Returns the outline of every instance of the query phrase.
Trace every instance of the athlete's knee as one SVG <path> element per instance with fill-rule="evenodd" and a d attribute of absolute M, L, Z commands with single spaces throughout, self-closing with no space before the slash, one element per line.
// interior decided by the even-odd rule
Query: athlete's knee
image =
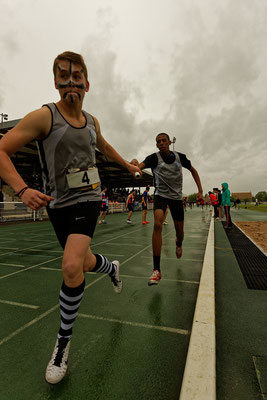
<path fill-rule="evenodd" d="M 162 225 L 163 221 L 159 220 L 155 220 L 154 225 L 154 231 L 159 232 L 163 231 L 162 230 Z"/>
<path fill-rule="evenodd" d="M 73 280 L 76 279 L 77 275 L 79 275 L 81 271 L 81 263 L 76 260 L 73 259 L 63 260 L 62 268 L 63 276 L 69 279 L 69 280 Z"/>

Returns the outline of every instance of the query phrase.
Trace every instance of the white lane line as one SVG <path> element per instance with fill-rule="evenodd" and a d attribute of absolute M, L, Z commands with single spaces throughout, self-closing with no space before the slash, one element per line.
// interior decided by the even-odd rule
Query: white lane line
<path fill-rule="evenodd" d="M 182 335 L 189 335 L 189 331 L 181 329 L 169 327 L 155 325 L 151 325 L 142 323 L 128 321 L 110 318 L 101 317 L 93 315 L 87 314 L 80 314 L 79 312 L 78 316 L 82 318 L 105 321 L 109 322 L 113 322 L 125 325 L 127 325 L 149 329 L 160 330 L 166 332 L 174 333 Z"/>
<path fill-rule="evenodd" d="M 0 341 L 0 346 L 14 337 L 23 331 L 27 328 L 33 325 L 39 321 L 44 318 L 52 312 L 59 308 L 59 304 L 57 304 L 57 305 L 49 309 L 49 310 L 42 314 L 38 317 L 32 320 L 7 336 Z"/>
<path fill-rule="evenodd" d="M 106 256 L 119 257 L 123 257 L 126 255 L 120 254 L 113 254 L 104 252 L 105 257 Z"/>
<path fill-rule="evenodd" d="M 15 275 L 37 267 L 44 264 L 52 262 L 58 259 L 62 258 L 62 256 L 60 256 L 55 258 L 54 258 L 43 262 L 32 266 L 30 267 L 25 268 L 21 270 L 17 271 L 14 272 L 0 277 L 0 281 L 2 279 L 4 279 L 13 275 Z"/>
<path fill-rule="evenodd" d="M 9 250 L 17 250 L 20 248 L 3 247 L 0 247 L 0 249 Z M 3 244 L 2 240 L 1 243 Z"/>
<path fill-rule="evenodd" d="M 36 252 L 40 252 L 45 253 L 43 252 L 48 253 L 58 253 L 63 254 L 63 250 L 52 250 L 36 249 L 32 249 L 32 251 Z"/>
<path fill-rule="evenodd" d="M 194 259 L 186 258 L 182 257 L 181 260 L 182 261 L 190 261 L 203 262 L 203 259 Z M 165 260 L 165 259 L 168 260 L 177 260 L 177 257 L 168 257 L 162 256 L 162 259 Z M 151 259 L 151 255 L 150 257 L 148 256 L 141 256 L 141 258 L 150 259 Z"/>
<path fill-rule="evenodd" d="M 216 400 L 216 352 L 215 329 L 215 295 L 214 262 L 214 219 L 211 217 L 210 228 L 206 248 L 201 277 L 196 306 L 193 321 L 192 331 L 189 346 L 182 385 L 180 396 L 180 400 Z"/>
<path fill-rule="evenodd" d="M 32 305 L 21 303 L 11 301 L 3 300 L 0 299 L 0 303 L 7 304 L 11 305 L 25 308 L 36 309 L 41 308 L 38 306 Z"/>
<path fill-rule="evenodd" d="M 124 237 L 135 232 L 137 232 L 141 230 L 139 227 L 138 229 L 132 230 L 131 232 L 125 233 L 125 232 L 122 234 L 115 237 L 113 237 L 104 241 L 97 243 L 92 244 L 90 247 L 97 246 L 103 244 L 111 244 L 113 245 L 114 243 L 107 243 L 110 242 L 113 240 L 115 240 L 121 237 Z M 118 245 L 123 245 L 120 243 L 116 243 Z"/>
<path fill-rule="evenodd" d="M 62 272 L 62 269 L 60 268 L 54 268 L 44 267 L 40 267 L 41 270 L 47 270 L 59 272 Z"/>
<path fill-rule="evenodd" d="M 128 243 L 107 243 L 107 245 L 112 245 L 112 246 L 116 245 L 121 246 L 133 246 L 142 247 L 142 244 Z M 113 240 L 115 239 L 110 239 Z"/>
<path fill-rule="evenodd" d="M 39 257 L 39 258 L 43 257 L 47 257 L 49 256 L 51 257 L 56 254 L 51 255 L 53 254 L 49 255 L 43 254 L 34 254 L 24 253 L 20 252 L 20 256 L 31 257 Z M 62 251 L 61 253 L 63 254 Z M 0 255 L 1 257 L 1 253 Z M 44 254 L 44 251 L 43 252 Z"/>
<path fill-rule="evenodd" d="M 183 242 L 183 250 L 188 249 L 194 249 L 196 252 L 203 253 L 203 250 L 200 250 L 196 249 L 196 246 L 192 247 L 191 246 L 187 246 L 186 243 Z M 163 243 L 162 245 L 162 249 L 165 248 L 175 248 L 175 245 L 168 245 Z"/>
<path fill-rule="evenodd" d="M 62 272 L 62 269 L 60 268 L 54 268 L 44 267 L 40 267 L 41 270 L 47 270 L 51 271 Z M 84 272 L 87 274 L 92 274 L 90 275 L 99 274 L 96 272 Z"/>
<path fill-rule="evenodd" d="M 45 242 L 42 238 L 38 239 L 32 239 L 28 238 L 30 239 L 26 238 L 28 239 L 21 239 L 23 243 L 24 242 L 32 242 L 30 243 L 35 242 L 39 242 L 47 244 L 52 242 L 47 240 Z"/>
<path fill-rule="evenodd" d="M 26 267 L 24 266 L 26 265 L 16 264 L 2 263 L 0 263 L 0 265 L 9 266 L 17 267 L 22 268 Z"/>
<path fill-rule="evenodd" d="M 2 253 L 1 256 L 1 257 L 5 255 L 13 255 L 15 253 L 22 252 L 26 250 L 30 250 L 35 248 L 37 247 L 44 246 L 50 243 L 55 243 L 55 241 L 51 241 L 51 242 L 39 244 L 39 245 L 28 247 L 16 250 L 13 252 Z M 44 250 L 45 252 L 45 249 Z"/>
<path fill-rule="evenodd" d="M 199 282 L 195 281 L 179 280 L 164 278 L 160 280 L 162 281 L 166 281 L 182 283 L 194 284 L 199 285 Z M 120 274 L 120 277 L 130 278 L 143 279 L 147 280 L 149 278 L 141 276 L 136 276 Z"/>
<path fill-rule="evenodd" d="M 189 237 L 194 239 L 197 238 L 203 238 L 203 235 L 197 235 L 193 234 L 191 235 L 187 233 L 186 236 L 187 239 Z"/>

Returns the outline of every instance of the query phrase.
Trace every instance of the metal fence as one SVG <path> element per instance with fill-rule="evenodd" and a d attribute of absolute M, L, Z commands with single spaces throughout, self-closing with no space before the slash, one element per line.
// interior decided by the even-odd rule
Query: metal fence
<path fill-rule="evenodd" d="M 48 220 L 47 212 L 45 208 L 35 211 L 28 207 L 22 202 L 0 202 L 0 222 L 4 222 L 25 220 L 35 221 Z M 108 209 L 108 213 L 110 214 L 127 212 L 125 203 L 119 203 L 109 203 Z M 142 209 L 140 202 L 135 204 L 134 210 L 137 211 Z M 147 208 L 152 210 L 153 204 L 149 203 Z"/>
<path fill-rule="evenodd" d="M 25 220 L 38 221 L 43 220 L 48 218 L 47 212 L 45 208 L 43 208 L 37 211 L 33 210 L 29 207 L 27 207 L 24 203 L 20 202 L 3 202 L 5 203 L 0 203 L 0 221 L 7 221 L 5 222 L 14 221 Z"/>

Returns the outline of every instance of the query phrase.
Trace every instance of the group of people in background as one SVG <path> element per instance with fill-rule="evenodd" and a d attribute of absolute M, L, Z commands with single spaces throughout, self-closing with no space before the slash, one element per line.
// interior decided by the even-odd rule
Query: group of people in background
<path fill-rule="evenodd" d="M 100 214 L 99 217 L 99 224 L 106 224 L 106 216 L 108 212 L 109 204 L 109 199 L 107 190 L 108 190 L 106 186 L 104 186 L 101 193 L 102 197 Z M 137 192 L 134 188 L 133 190 L 131 190 L 127 197 L 125 202 L 126 206 L 126 210 L 128 211 L 127 223 L 132 224 L 133 224 L 132 219 L 131 221 L 132 214 L 134 210 L 136 198 L 141 196 L 137 196 Z M 146 220 L 147 216 L 148 202 L 149 200 L 148 193 L 150 189 L 150 186 L 147 186 L 141 197 L 142 217 L 142 224 L 144 225 L 149 223 L 150 222 Z"/>
<path fill-rule="evenodd" d="M 232 227 L 232 222 L 230 213 L 231 201 L 230 191 L 228 187 L 228 183 L 224 182 L 226 183 L 222 183 L 222 189 L 217 188 L 213 188 L 213 191 L 209 191 L 208 193 L 210 198 L 211 205 L 213 206 L 214 210 L 214 218 L 217 220 L 222 220 L 225 214 L 226 220 L 226 229 L 231 229 Z"/>
<path fill-rule="evenodd" d="M 231 219 L 230 210 L 231 205 L 230 194 L 227 183 L 223 183 L 221 191 L 219 188 L 213 188 L 213 190 L 208 192 L 209 197 L 209 201 L 205 200 L 204 197 L 196 201 L 196 206 L 204 208 L 204 206 L 212 205 L 214 209 L 214 218 L 217 220 L 222 220 L 225 216 L 226 220 L 226 227 L 227 229 L 232 227 L 232 223 Z M 137 193 L 137 189 L 133 189 L 129 192 L 126 192 L 127 195 L 124 200 L 128 214 L 126 222 L 133 225 L 132 217 L 135 207 L 135 205 L 141 203 L 142 211 L 142 225 L 148 224 L 147 217 L 148 202 L 153 202 L 152 198 L 147 195 L 151 186 L 147 186 L 143 194 Z M 110 198 L 108 196 L 107 187 L 104 185 L 102 192 L 102 203 L 99 218 L 99 224 L 106 224 L 106 216 L 108 212 Z M 188 204 L 191 209 L 194 203 L 190 202 L 187 197 L 183 197 L 183 207 L 185 212 Z M 166 218 L 168 211 L 166 208 L 165 218 L 163 224 L 167 224 Z M 240 204 L 239 198 L 234 204 L 235 206 Z M 113 197 L 112 193 L 110 197 Z"/>

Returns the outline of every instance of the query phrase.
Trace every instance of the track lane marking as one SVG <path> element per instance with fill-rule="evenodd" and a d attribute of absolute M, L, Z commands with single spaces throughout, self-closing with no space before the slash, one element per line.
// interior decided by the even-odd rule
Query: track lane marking
<path fill-rule="evenodd" d="M 0 265 L 6 266 L 10 266 L 22 268 L 25 268 L 25 265 L 17 264 L 4 263 L 0 263 Z"/>
<path fill-rule="evenodd" d="M 163 278 L 162 277 L 161 282 L 164 281 L 176 282 L 181 283 L 185 283 L 199 285 L 199 282 L 197 281 L 178 280 L 174 279 Z M 148 278 L 143 276 L 139 276 L 129 275 L 120 274 L 120 277 L 128 278 L 145 279 L 147 280 Z"/>
<path fill-rule="evenodd" d="M 141 323 L 129 321 L 110 318 L 102 317 L 97 316 L 89 314 L 78 313 L 78 317 L 84 318 L 103 321 L 119 323 L 120 324 L 127 325 L 149 329 L 160 330 L 166 332 L 174 333 L 182 335 L 189 335 L 190 332 L 187 330 L 169 327 L 156 325 L 153 325 Z"/>
<path fill-rule="evenodd" d="M 52 262 L 61 258 L 63 257 L 61 256 L 54 258 L 50 260 L 45 261 L 41 263 L 28 267 L 14 272 L 0 277 L 0 280 L 4 279 L 11 276 L 15 275 L 19 273 L 22 273 L 29 270 L 37 267 L 41 265 L 46 264 L 50 262 Z"/>
<path fill-rule="evenodd" d="M 4 279 L 10 276 L 26 271 L 34 268 L 47 263 L 52 262 L 63 257 L 63 252 L 62 255 L 58 257 L 54 258 L 32 266 L 25 268 L 19 271 L 16 271 L 14 272 L 0 277 L 0 280 Z M 21 252 L 27 250 L 33 249 L 33 248 L 41 246 L 42 245 L 38 245 L 32 247 L 21 249 L 11 253 L 10 252 L 2 254 L 0 255 L 2 256 L 6 254 L 10 254 L 13 255 L 14 253 Z M 111 240 L 114 240 L 114 238 L 111 238 L 101 242 L 93 244 L 90 246 L 91 248 L 97 245 L 104 244 L 105 244 Z M 125 233 L 116 237 L 115 238 L 116 239 L 122 236 L 125 236 L 133 232 L 134 231 L 127 233 L 125 235 Z M 136 230 L 135 231 L 141 230 L 140 228 Z M 46 245 L 47 243 L 43 244 Z M 53 243 L 55 242 L 50 242 Z"/>
<path fill-rule="evenodd" d="M 181 261 L 190 261 L 203 262 L 203 259 L 194 259 L 186 258 L 182 257 Z M 170 260 L 177 260 L 177 257 L 168 257 L 164 256 L 164 261 L 165 259 Z M 147 259 L 151 259 L 152 256 L 148 257 L 149 256 L 141 256 L 141 258 Z"/>
<path fill-rule="evenodd" d="M 26 308 L 34 309 L 38 309 L 41 307 L 33 305 L 32 305 L 21 303 L 10 301 L 0 299 L 0 303 L 5 304 L 21 307 Z"/>

